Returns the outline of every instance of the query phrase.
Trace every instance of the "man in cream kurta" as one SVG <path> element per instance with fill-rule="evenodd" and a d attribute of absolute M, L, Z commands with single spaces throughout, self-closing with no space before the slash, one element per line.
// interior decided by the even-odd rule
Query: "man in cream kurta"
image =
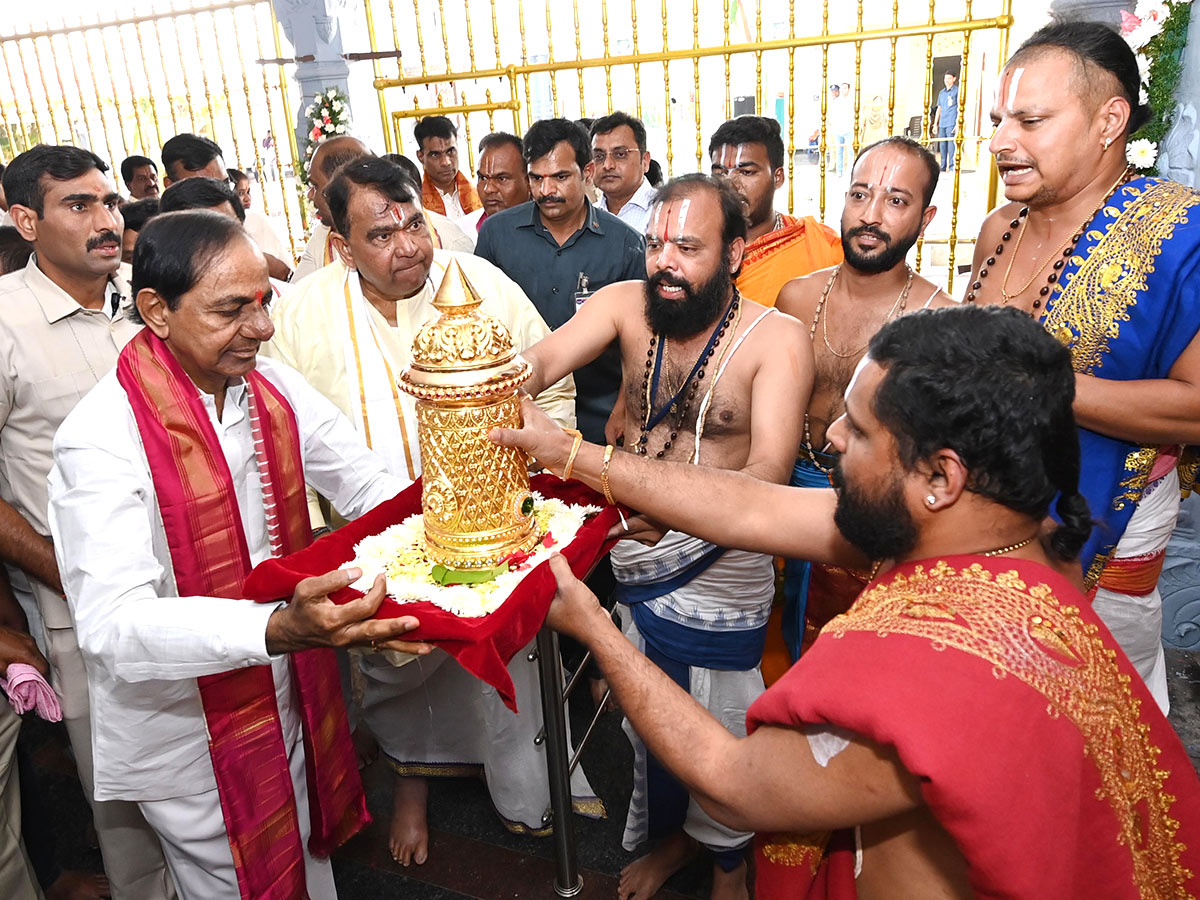
<path fill-rule="evenodd" d="M 410 359 L 410 348 L 418 328 L 437 313 L 431 302 L 449 264 L 454 260 L 483 300 L 479 312 L 500 319 L 512 333 L 518 352 L 533 345 L 550 331 L 522 290 L 492 264 L 473 256 L 434 248 L 413 186 L 399 169 L 382 160 L 365 157 L 344 166 L 326 190 L 340 258 L 294 285 L 272 312 L 276 335 L 263 351 L 293 366 L 350 418 L 396 476 L 415 477 L 421 472 L 414 400 L 393 386 Z M 365 678 L 363 717 L 400 776 L 459 775 L 484 770 L 496 808 L 513 830 L 542 831 L 548 795 L 543 746 L 533 743 L 539 727 L 537 671 L 524 652 L 510 664 L 521 715 L 513 717 L 490 687 L 474 679 L 446 654 L 439 651 L 397 669 L 379 654 L 364 655 L 359 666 Z M 391 844 L 393 855 L 404 863 L 425 861 L 424 781 L 416 777 L 399 777 Z M 574 425 L 574 385 L 569 375 L 538 399 L 550 416 L 569 427 Z M 600 806 L 579 770 L 573 792 L 587 810 Z M 376 250 L 386 237 L 390 250 Z M 419 796 L 404 793 L 415 787 Z"/>

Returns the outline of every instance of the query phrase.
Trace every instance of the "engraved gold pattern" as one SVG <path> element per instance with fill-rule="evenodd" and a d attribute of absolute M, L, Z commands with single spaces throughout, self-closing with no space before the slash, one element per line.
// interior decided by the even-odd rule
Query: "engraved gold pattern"
<path fill-rule="evenodd" d="M 957 571 L 943 560 L 930 567 L 918 565 L 912 572 L 866 590 L 848 612 L 830 621 L 821 633 L 837 639 L 851 632 L 873 632 L 879 635 L 902 634 L 927 639 L 938 649 L 953 648 L 991 663 L 996 678 L 1016 677 L 1046 698 L 1048 714 L 1069 719 L 1081 733 L 1085 754 L 1094 761 L 1101 783 L 1096 798 L 1110 804 L 1119 826 L 1118 842 L 1130 851 L 1135 881 L 1146 900 L 1192 897 L 1185 886 L 1193 874 L 1179 863 L 1185 845 L 1174 841 L 1179 823 L 1168 814 L 1176 798 L 1162 790 L 1169 773 L 1156 766 L 1161 749 L 1150 742 L 1149 727 L 1140 717 L 1141 701 L 1132 696 L 1129 676 L 1120 672 L 1114 651 L 1106 649 L 1096 626 L 1081 620 L 1077 608 L 1060 604 L 1047 584 L 1029 586 L 1013 571 L 995 574 L 976 563 Z"/>
<path fill-rule="evenodd" d="M 773 864 L 792 867 L 807 866 L 812 874 L 816 874 L 832 834 L 831 830 L 807 834 L 787 833 L 774 834 L 760 846 L 764 857 Z"/>
<path fill-rule="evenodd" d="M 1101 367 L 1110 342 L 1118 338 L 1121 323 L 1129 321 L 1129 310 L 1136 305 L 1164 242 L 1170 239 L 1176 226 L 1186 222 L 1189 209 L 1200 201 L 1200 193 L 1175 182 L 1157 182 L 1143 191 L 1127 185 L 1124 192 L 1133 195 L 1105 233 L 1090 230 L 1087 237 L 1098 242 L 1047 311 L 1043 321 L 1046 330 L 1070 348 L 1075 372 L 1093 374 Z M 1103 213 L 1110 218 L 1117 210 L 1107 206 Z"/>
<path fill-rule="evenodd" d="M 480 298 L 455 261 L 448 268 L 433 302 L 441 315 L 423 325 L 414 339 L 411 364 L 400 377 L 400 388 L 415 397 L 423 475 L 423 507 L 426 548 L 429 557 L 452 568 L 494 567 L 511 552 L 530 549 L 538 540 L 532 515 L 524 512 L 524 501 L 530 494 L 527 458 L 519 449 L 499 447 L 487 437 L 495 427 L 519 428 L 521 419 L 517 388 L 531 376 L 530 366 L 515 352 L 510 332 L 499 320 L 479 314 Z"/>

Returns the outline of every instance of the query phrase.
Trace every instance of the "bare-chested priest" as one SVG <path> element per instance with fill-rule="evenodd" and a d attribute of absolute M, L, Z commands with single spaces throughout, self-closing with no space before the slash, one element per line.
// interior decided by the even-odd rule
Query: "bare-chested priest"
<path fill-rule="evenodd" d="M 733 286 L 745 246 L 746 226 L 738 197 L 728 185 L 704 175 L 687 175 L 669 182 L 656 195 L 647 232 L 647 282 L 621 282 L 598 291 L 569 322 L 524 353 L 535 371 L 528 388 L 532 394 L 598 356 L 614 340 L 620 343 L 623 377 L 625 453 L 738 470 L 769 482 L 785 483 L 796 453 L 812 377 L 811 354 L 800 323 L 741 296 Z M 628 606 L 626 635 L 661 669 L 708 708 L 735 734 L 744 734 L 745 711 L 764 689 L 759 667 L 773 594 L 774 573 L 771 556 L 727 549 L 672 530 L 652 547 L 626 539 L 611 552 L 619 599 Z M 623 840 L 631 851 L 650 838 L 654 849 L 622 871 L 618 895 L 624 900 L 647 900 L 703 846 L 715 854 L 713 897 L 747 897 L 745 855 L 751 834 L 721 825 L 704 813 L 626 726 L 635 750 L 635 787 Z M 632 523 L 630 537 L 641 536 L 648 522 Z"/>
<path fill-rule="evenodd" d="M 862 149 L 855 161 L 840 223 L 844 263 L 789 281 L 780 292 L 777 307 L 807 325 L 815 362 L 815 381 L 805 420 L 804 440 L 792 476 L 791 485 L 829 488 L 834 463 L 825 429 L 844 412 L 844 394 L 873 334 L 887 321 L 914 309 L 951 304 L 955 301 L 936 285 L 912 272 L 905 256 L 935 217 L 936 207 L 931 205 L 940 170 L 935 156 L 909 137 L 890 137 Z M 830 618 L 848 608 L 865 582 L 848 570 L 788 559 L 785 569 L 785 607 L 783 613 L 783 634 L 792 662 Z"/>

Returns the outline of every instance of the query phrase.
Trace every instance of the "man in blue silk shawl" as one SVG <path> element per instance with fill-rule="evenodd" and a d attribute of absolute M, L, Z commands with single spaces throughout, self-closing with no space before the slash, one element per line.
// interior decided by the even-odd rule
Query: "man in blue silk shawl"
<path fill-rule="evenodd" d="M 1127 138 L 1146 122 L 1151 111 L 1139 102 L 1140 80 L 1135 54 L 1117 33 L 1097 23 L 1060 23 L 1039 30 L 1015 52 L 1002 74 L 991 115 L 995 130 L 990 144 L 1008 201 L 986 218 L 978 241 L 966 301 L 1010 305 L 1027 310 L 1071 350 L 1078 385 L 1074 407 L 1082 450 L 1081 489 L 1098 524 L 1080 556 L 1085 588 L 1093 597 L 1093 606 L 1137 668 L 1164 712 L 1167 705 L 1165 667 L 1161 643 L 1161 600 L 1156 585 L 1182 493 L 1190 490 L 1196 472 L 1184 448 L 1200 443 L 1200 251 L 1200 194 L 1178 183 L 1140 176 L 1127 166 Z"/>

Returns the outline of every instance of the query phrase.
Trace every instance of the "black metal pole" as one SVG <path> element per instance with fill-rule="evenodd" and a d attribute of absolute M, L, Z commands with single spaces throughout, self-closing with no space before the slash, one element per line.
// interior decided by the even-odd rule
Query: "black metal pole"
<path fill-rule="evenodd" d="M 560 897 L 576 896 L 582 889 L 583 882 L 577 867 L 572 801 L 570 786 L 569 761 L 561 668 L 557 635 L 544 626 L 538 633 L 536 641 L 538 660 L 552 815 L 554 851 L 556 872 L 554 889 Z"/>

